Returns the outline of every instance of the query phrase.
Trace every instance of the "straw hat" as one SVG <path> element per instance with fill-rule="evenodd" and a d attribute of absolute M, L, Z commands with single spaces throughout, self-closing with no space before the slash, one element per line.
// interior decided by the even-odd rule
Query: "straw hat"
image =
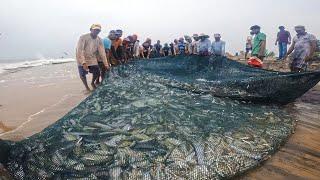
<path fill-rule="evenodd" d="M 210 36 L 203 33 L 202 33 L 198 36 L 201 37 L 209 38 Z"/>
<path fill-rule="evenodd" d="M 99 24 L 92 24 L 90 28 L 90 30 L 101 30 L 101 25 Z"/>

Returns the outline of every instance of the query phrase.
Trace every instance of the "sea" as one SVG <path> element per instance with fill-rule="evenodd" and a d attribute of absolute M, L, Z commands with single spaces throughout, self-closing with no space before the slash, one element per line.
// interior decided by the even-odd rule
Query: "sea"
<path fill-rule="evenodd" d="M 4 60 L 6 59 L 0 60 L 0 74 L 13 73 L 21 70 L 39 66 L 43 66 L 59 64 L 67 63 L 71 62 L 75 62 L 75 59 L 73 58 L 40 58 L 42 59 L 38 59 L 16 60 Z"/>

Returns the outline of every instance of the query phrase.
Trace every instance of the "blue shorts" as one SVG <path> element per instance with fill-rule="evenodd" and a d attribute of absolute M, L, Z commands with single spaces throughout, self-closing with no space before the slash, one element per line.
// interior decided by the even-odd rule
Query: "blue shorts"
<path fill-rule="evenodd" d="M 98 65 L 95 65 L 87 67 L 89 68 L 89 72 L 93 74 L 94 75 L 99 76 L 100 74 L 100 70 Z M 86 77 L 86 75 L 88 74 L 88 70 L 87 72 L 83 67 L 84 66 L 78 65 L 78 69 L 80 77 Z"/>

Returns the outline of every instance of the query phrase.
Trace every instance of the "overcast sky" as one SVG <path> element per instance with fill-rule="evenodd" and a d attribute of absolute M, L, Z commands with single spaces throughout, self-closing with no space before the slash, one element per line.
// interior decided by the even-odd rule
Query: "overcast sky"
<path fill-rule="evenodd" d="M 234 53 L 244 49 L 245 40 L 249 33 L 249 27 L 257 23 L 267 35 L 267 49 L 275 51 L 274 41 L 279 25 L 284 25 L 294 35 L 293 26 L 298 25 L 305 25 L 308 32 L 320 37 L 319 9 L 320 5 L 320 0 L 0 0 L 0 59 L 22 59 L 46 57 L 61 57 L 65 51 L 73 55 L 76 43 L 80 35 L 88 32 L 91 23 L 100 23 L 103 27 L 101 37 L 105 36 L 110 29 L 124 29 L 124 35 L 136 33 L 142 41 L 147 37 L 153 38 L 153 44 L 158 38 L 163 42 L 169 42 L 186 34 L 200 33 L 204 32 L 212 37 L 214 33 L 222 33 L 222 38 L 227 44 L 226 51 Z"/>

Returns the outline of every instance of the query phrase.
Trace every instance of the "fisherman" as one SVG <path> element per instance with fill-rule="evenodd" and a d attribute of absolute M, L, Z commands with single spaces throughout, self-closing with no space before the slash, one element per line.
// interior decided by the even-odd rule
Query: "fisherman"
<path fill-rule="evenodd" d="M 155 57 L 161 57 L 162 55 L 162 45 L 160 44 L 160 40 L 157 40 L 157 43 L 153 46 L 154 48 L 155 53 Z"/>
<path fill-rule="evenodd" d="M 248 36 L 247 38 L 245 52 L 245 58 L 247 61 L 248 55 L 252 50 L 252 36 Z"/>
<path fill-rule="evenodd" d="M 299 72 L 306 71 L 308 63 L 313 56 L 315 52 L 317 45 L 317 40 L 315 36 L 311 34 L 307 33 L 304 26 L 299 25 L 295 27 L 295 30 L 297 34 L 293 39 L 293 42 L 287 53 L 284 58 L 285 59 L 292 53 L 291 57 L 291 61 L 290 68 L 292 72 Z"/>
<path fill-rule="evenodd" d="M 284 56 L 285 56 L 287 52 L 287 48 L 288 44 L 291 44 L 291 36 L 289 31 L 286 31 L 284 26 L 279 26 L 279 30 L 280 30 L 277 35 L 277 38 L 275 43 L 276 47 L 278 44 L 279 48 L 279 56 L 278 60 L 282 60 Z"/>
<path fill-rule="evenodd" d="M 136 58 L 134 59 L 139 58 L 140 50 L 139 51 L 140 44 L 138 38 L 138 37 L 135 33 L 133 36 L 132 34 L 134 46 L 133 49 L 133 57 Z"/>
<path fill-rule="evenodd" d="M 173 43 L 170 43 L 170 55 L 172 56 L 176 56 L 176 52 L 175 47 Z"/>
<path fill-rule="evenodd" d="M 146 40 L 142 45 L 142 49 L 143 53 L 142 54 L 142 58 L 146 59 L 145 58 L 149 59 L 150 58 L 151 48 L 152 50 L 151 40 L 152 39 L 148 38 Z"/>
<path fill-rule="evenodd" d="M 174 39 L 174 43 L 175 55 L 177 55 L 179 53 L 178 40 L 176 39 Z"/>
<path fill-rule="evenodd" d="M 209 40 L 209 36 L 203 33 L 202 32 L 199 36 L 200 42 L 199 40 L 198 47 L 198 54 L 201 56 L 210 56 L 211 54 L 210 49 L 211 51 L 211 41 Z"/>
<path fill-rule="evenodd" d="M 111 41 L 111 46 L 109 55 L 110 59 L 110 62 L 111 66 L 115 66 L 119 64 L 120 64 L 118 55 L 116 51 L 119 46 L 120 41 L 119 40 L 117 41 L 116 31 L 115 30 L 111 30 L 108 37 Z"/>
<path fill-rule="evenodd" d="M 183 55 L 187 54 L 186 53 L 186 43 L 185 45 L 184 39 L 182 36 L 180 39 L 179 37 L 178 48 L 178 54 Z"/>
<path fill-rule="evenodd" d="M 190 55 L 192 54 L 192 38 L 190 36 L 186 35 L 184 36 L 186 43 L 185 42 L 186 48 L 186 53 Z"/>
<path fill-rule="evenodd" d="M 78 67 L 80 78 L 82 81 L 87 91 L 90 91 L 90 88 L 88 86 L 86 76 L 88 73 L 88 71 L 93 74 L 93 78 L 92 79 L 91 84 L 94 90 L 96 87 L 95 81 L 96 82 L 98 78 L 99 80 L 100 72 L 98 64 L 98 58 L 101 58 L 104 65 L 106 69 L 109 69 L 109 63 L 108 63 L 104 47 L 102 40 L 98 35 L 100 33 L 101 29 L 101 25 L 97 24 L 93 24 L 90 28 L 90 33 L 82 35 L 79 40 L 77 45 L 76 52 L 76 56 Z"/>
<path fill-rule="evenodd" d="M 110 37 L 106 37 L 102 39 L 107 59 L 110 59 L 111 41 L 109 38 Z M 106 69 L 104 64 L 101 58 L 98 58 L 98 63 L 100 71 L 101 82 L 103 81 L 105 77 Z M 100 83 L 98 78 L 96 82 L 98 84 Z M 108 63 L 110 67 L 110 62 L 108 62 Z"/>
<path fill-rule="evenodd" d="M 195 55 L 199 54 L 198 53 L 199 38 L 198 34 L 193 34 L 193 36 L 192 36 L 194 40 L 192 43 L 192 52 L 191 53 Z"/>
<path fill-rule="evenodd" d="M 129 61 L 130 57 L 130 48 L 129 43 L 130 45 L 130 39 L 128 38 L 124 38 L 122 42 L 122 48 L 123 46 L 122 52 L 123 50 L 122 54 L 123 52 L 123 62 L 126 63 Z"/>
<path fill-rule="evenodd" d="M 116 39 L 114 42 L 115 44 L 114 43 L 115 51 L 116 55 L 117 53 L 117 59 L 119 64 L 120 64 L 124 63 L 124 59 L 125 55 L 124 56 L 125 51 L 123 46 L 122 45 L 123 41 L 121 37 L 122 37 L 123 33 L 123 31 L 119 29 L 115 31 Z"/>
<path fill-rule="evenodd" d="M 211 49 L 211 53 L 216 56 L 225 56 L 225 42 L 221 40 L 221 35 L 219 34 L 214 34 L 215 41 L 213 43 L 212 41 Z"/>
<path fill-rule="evenodd" d="M 168 44 L 169 43 L 165 43 L 163 49 L 162 48 L 163 54 L 166 58 L 167 55 L 168 57 L 170 53 L 170 48 Z"/>
<path fill-rule="evenodd" d="M 260 26 L 256 25 L 255 25 L 250 28 L 250 29 L 253 35 L 254 34 L 255 36 L 253 42 L 252 56 L 259 58 L 262 62 L 265 56 L 266 50 L 266 35 L 264 33 L 260 32 L 261 28 Z"/>

